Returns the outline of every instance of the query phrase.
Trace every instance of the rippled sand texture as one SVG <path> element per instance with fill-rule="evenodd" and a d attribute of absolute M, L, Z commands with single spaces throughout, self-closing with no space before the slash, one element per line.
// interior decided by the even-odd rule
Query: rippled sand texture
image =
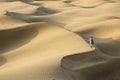
<path fill-rule="evenodd" d="M 120 0 L 0 0 L 0 80 L 120 80 L 120 40 Z M 90 48 L 88 43 L 88 39 L 90 35 L 94 36 L 95 42 L 95 48 Z"/>

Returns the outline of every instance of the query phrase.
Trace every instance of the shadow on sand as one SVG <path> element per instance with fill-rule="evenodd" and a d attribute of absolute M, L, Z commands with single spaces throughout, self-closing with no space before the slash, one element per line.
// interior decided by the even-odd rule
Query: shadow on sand
<path fill-rule="evenodd" d="M 31 41 L 38 33 L 38 26 L 32 25 L 25 25 L 27 26 L 23 26 L 18 28 L 11 29 L 3 30 L 0 31 L 0 54 L 4 53 L 9 51 L 20 47 Z"/>
<path fill-rule="evenodd" d="M 7 60 L 1 53 L 0 55 L 0 66 L 4 65 L 7 61 Z"/>

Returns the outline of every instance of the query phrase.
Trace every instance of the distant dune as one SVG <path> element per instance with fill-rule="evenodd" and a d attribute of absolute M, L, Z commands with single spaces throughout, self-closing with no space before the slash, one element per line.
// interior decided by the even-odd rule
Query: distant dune
<path fill-rule="evenodd" d="M 0 80 L 119 80 L 120 78 L 120 32 L 120 0 L 0 0 L 0 58 Z M 88 43 L 89 36 L 93 36 L 95 41 L 95 47 L 91 49 Z"/>

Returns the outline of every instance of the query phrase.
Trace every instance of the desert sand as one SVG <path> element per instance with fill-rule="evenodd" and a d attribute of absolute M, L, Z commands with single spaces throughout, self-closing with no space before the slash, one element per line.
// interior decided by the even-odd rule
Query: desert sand
<path fill-rule="evenodd" d="M 120 0 L 0 0 L 0 80 L 120 80 L 120 23 Z M 93 35 L 95 42 L 95 47 L 91 49 L 88 43 L 88 38 Z"/>

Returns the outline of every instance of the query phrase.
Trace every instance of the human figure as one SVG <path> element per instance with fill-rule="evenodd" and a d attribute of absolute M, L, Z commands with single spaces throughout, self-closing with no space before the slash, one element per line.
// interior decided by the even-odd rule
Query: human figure
<path fill-rule="evenodd" d="M 91 48 L 94 47 L 94 40 L 92 35 L 89 39 L 89 43 Z"/>

